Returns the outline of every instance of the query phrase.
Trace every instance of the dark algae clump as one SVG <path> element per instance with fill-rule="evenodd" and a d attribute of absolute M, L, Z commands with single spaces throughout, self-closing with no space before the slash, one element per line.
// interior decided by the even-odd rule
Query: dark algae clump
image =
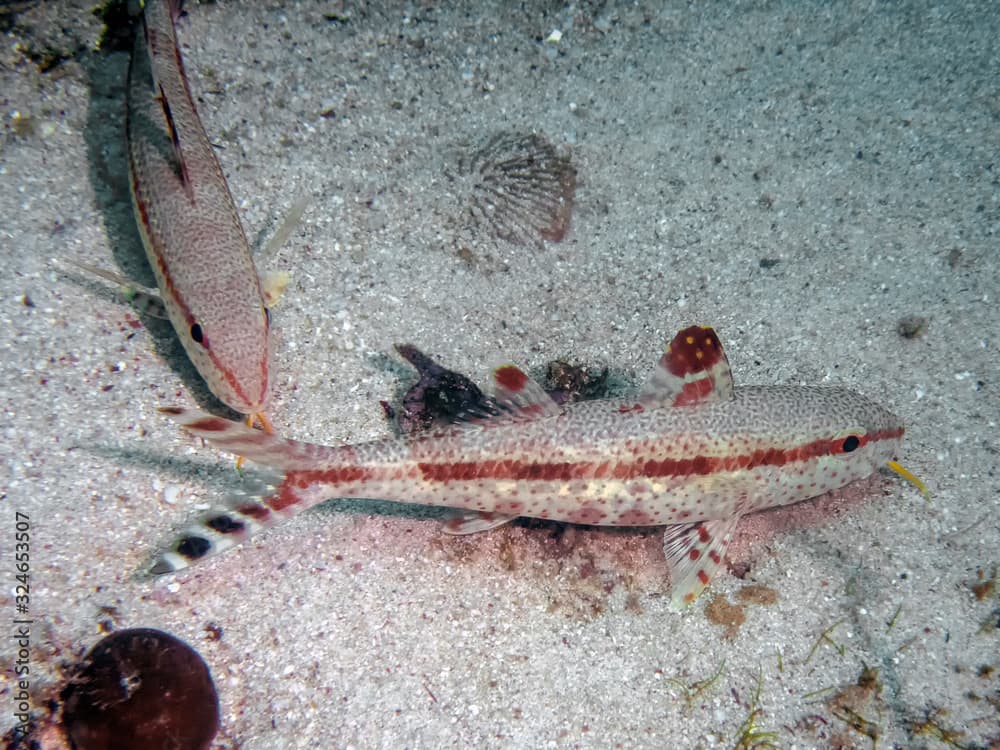
<path fill-rule="evenodd" d="M 462 374 L 445 369 L 414 346 L 407 344 L 396 344 L 395 349 L 419 372 L 420 380 L 407 391 L 403 398 L 399 413 L 389 407 L 386 412 L 394 414 L 401 432 L 405 434 L 412 434 L 438 426 L 474 418 L 488 418 L 499 413 L 497 405 L 470 380 Z M 387 406 L 383 401 L 383 409 Z"/>
<path fill-rule="evenodd" d="M 62 717 L 65 730 L 78 750 L 164 750 L 168 749 L 203 750 L 208 748 L 219 727 L 218 697 L 208 668 L 198 653 L 179 639 L 162 631 L 141 628 L 124 630 L 111 634 L 93 647 L 62 692 Z"/>

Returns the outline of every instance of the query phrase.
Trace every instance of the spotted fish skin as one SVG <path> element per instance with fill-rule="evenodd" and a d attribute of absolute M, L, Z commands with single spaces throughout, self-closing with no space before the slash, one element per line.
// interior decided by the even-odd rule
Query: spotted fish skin
<path fill-rule="evenodd" d="M 265 409 L 270 393 L 269 319 L 262 287 L 230 190 L 192 99 L 174 29 L 174 20 L 180 13 L 178 0 L 146 0 L 136 36 L 128 75 L 126 128 L 131 193 L 136 222 L 166 310 L 187 354 L 213 394 L 230 407 L 243 414 L 258 415 Z"/>
<path fill-rule="evenodd" d="M 666 552 L 674 574 L 675 600 L 692 601 L 718 568 L 734 524 L 743 514 L 814 497 L 872 474 L 899 450 L 904 430 L 898 417 L 866 397 L 841 387 L 752 386 L 734 388 L 720 343 L 708 361 L 683 366 L 676 342 L 691 331 L 708 342 L 716 336 L 710 329 L 692 328 L 678 334 L 638 401 L 594 400 L 558 407 L 521 371 L 509 364 L 494 371 L 494 396 L 504 415 L 413 437 L 329 448 L 264 434 L 227 420 L 186 409 L 163 410 L 192 433 L 223 449 L 278 470 L 261 485 L 185 532 L 156 562 L 154 573 L 168 572 L 231 546 L 259 529 L 331 498 L 376 498 L 454 508 L 469 514 L 456 533 L 490 528 L 518 516 L 609 526 L 667 525 Z"/>

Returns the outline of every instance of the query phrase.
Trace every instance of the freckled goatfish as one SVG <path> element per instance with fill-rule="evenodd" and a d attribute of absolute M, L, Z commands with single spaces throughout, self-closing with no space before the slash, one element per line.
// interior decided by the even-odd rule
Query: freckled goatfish
<path fill-rule="evenodd" d="M 180 13 L 180 0 L 146 0 L 136 36 L 128 75 L 126 127 L 131 194 L 136 221 L 158 285 L 160 300 L 188 355 L 213 394 L 230 407 L 271 429 L 263 414 L 270 393 L 269 307 L 287 283 L 287 275 L 274 274 L 261 283 L 227 182 L 195 108 L 175 35 L 174 20 Z M 131 287 L 113 274 L 82 265 L 87 270 Z"/>
<path fill-rule="evenodd" d="M 899 418 L 869 399 L 843 387 L 760 386 L 734 387 L 730 368 L 719 338 L 711 328 L 696 326 L 680 331 L 667 348 L 645 387 L 634 400 L 599 399 L 560 406 L 518 367 L 508 363 L 492 371 L 493 396 L 499 415 L 468 414 L 468 421 L 409 437 L 329 448 L 268 435 L 232 421 L 183 408 L 160 409 L 192 433 L 221 448 L 277 470 L 254 489 L 232 499 L 229 508 L 211 512 L 183 532 L 153 563 L 151 574 L 169 573 L 235 545 L 254 533 L 331 498 L 376 498 L 460 509 L 462 515 L 445 528 L 451 533 L 469 533 L 493 528 L 520 516 L 582 524 L 620 526 L 666 525 L 664 547 L 672 578 L 672 601 L 679 606 L 694 601 L 721 567 L 729 541 L 740 518 L 751 512 L 808 499 L 868 476 L 885 464 L 924 490 L 923 484 L 891 459 L 900 447 L 905 428 Z"/>

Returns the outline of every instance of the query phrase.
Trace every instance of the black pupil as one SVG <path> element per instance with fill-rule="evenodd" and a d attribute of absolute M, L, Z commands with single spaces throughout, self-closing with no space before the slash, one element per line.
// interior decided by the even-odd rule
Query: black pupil
<path fill-rule="evenodd" d="M 200 344 L 203 342 L 203 334 L 202 329 L 200 325 L 196 323 L 191 326 L 190 332 L 192 339 L 196 342 Z"/>
<path fill-rule="evenodd" d="M 843 452 L 848 453 L 853 451 L 858 448 L 860 444 L 860 440 L 857 436 L 851 435 L 844 440 L 842 447 Z"/>

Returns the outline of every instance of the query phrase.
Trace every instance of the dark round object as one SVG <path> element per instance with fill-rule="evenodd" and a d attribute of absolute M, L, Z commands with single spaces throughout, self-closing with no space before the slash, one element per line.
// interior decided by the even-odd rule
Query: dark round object
<path fill-rule="evenodd" d="M 860 446 L 860 439 L 854 435 L 850 435 L 843 440 L 842 447 L 843 452 L 847 453 L 852 452 Z"/>
<path fill-rule="evenodd" d="M 208 668 L 198 653 L 182 641 L 162 631 L 142 628 L 117 631 L 95 645 L 62 691 L 62 717 L 64 727 L 78 750 L 205 750 L 218 731 L 219 718 L 218 697 Z"/>

